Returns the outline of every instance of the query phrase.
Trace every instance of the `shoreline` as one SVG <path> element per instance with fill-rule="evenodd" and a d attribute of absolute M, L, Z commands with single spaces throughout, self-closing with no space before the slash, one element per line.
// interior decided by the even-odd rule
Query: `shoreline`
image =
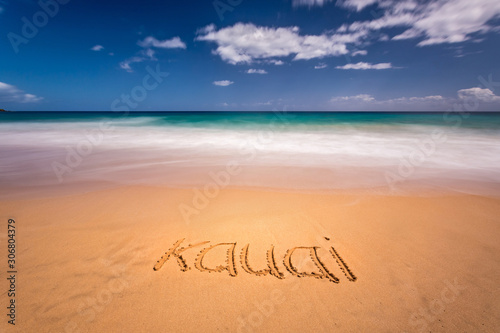
<path fill-rule="evenodd" d="M 305 168 L 301 167 L 287 168 L 287 173 L 276 176 L 270 171 L 278 168 L 254 168 L 249 168 L 250 172 L 245 172 L 232 175 L 228 174 L 227 181 L 216 179 L 211 173 L 220 172 L 221 168 L 208 169 L 204 168 L 197 168 L 195 172 L 175 173 L 169 178 L 154 182 L 154 177 L 160 178 L 159 173 L 152 172 L 149 179 L 138 178 L 134 179 L 135 170 L 126 174 L 120 174 L 118 178 L 105 180 L 77 178 L 60 183 L 50 183 L 30 185 L 19 184 L 15 185 L 5 184 L 0 191 L 0 201 L 8 201 L 27 200 L 41 198 L 54 198 L 134 186 L 161 188 L 176 190 L 195 190 L 203 193 L 233 189 L 278 192 L 330 194 L 376 195 L 389 196 L 429 196 L 454 195 L 468 195 L 490 197 L 496 198 L 500 197 L 500 185 L 495 182 L 457 179 L 406 179 L 393 185 L 385 183 L 381 180 L 373 180 L 371 185 L 367 185 L 365 179 L 356 179 L 356 175 L 352 173 L 348 175 L 338 175 L 327 181 L 321 181 L 331 174 L 332 170 L 320 168 Z M 342 179 L 341 186 L 333 185 L 337 179 Z M 187 183 L 185 179 L 190 179 L 192 183 Z M 351 180 L 355 184 L 359 185 L 350 185 Z M 141 173 L 148 172 L 141 169 Z M 268 182 L 267 186 L 261 184 Z"/>

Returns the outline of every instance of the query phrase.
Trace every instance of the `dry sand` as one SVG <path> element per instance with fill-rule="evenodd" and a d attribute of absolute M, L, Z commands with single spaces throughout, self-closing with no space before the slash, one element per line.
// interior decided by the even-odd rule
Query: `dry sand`
<path fill-rule="evenodd" d="M 500 276 L 500 199 L 462 194 L 435 193 L 431 195 L 391 196 L 366 193 L 314 193 L 233 188 L 223 190 L 187 221 L 180 212 L 180 207 L 192 206 L 193 190 L 162 187 L 125 186 L 79 194 L 0 202 L 2 270 L 5 275 L 7 228 L 8 218 L 15 219 L 17 227 L 17 246 L 16 327 L 7 324 L 8 281 L 3 279 L 1 290 L 2 318 L 0 331 L 31 332 L 207 332 L 221 331 L 244 332 L 287 332 L 300 331 L 337 332 L 496 332 L 500 326 L 500 297 L 498 280 Z M 181 247 L 204 242 L 209 243 L 172 254 L 159 270 L 152 269 L 166 252 L 183 239 Z M 329 249 L 333 246 L 349 269 L 342 270 Z M 272 245 L 276 266 L 269 275 L 268 264 Z M 202 263 L 197 256 L 203 249 L 221 243 L 205 254 Z M 327 278 L 299 277 L 303 272 L 315 273 Z M 283 264 L 286 252 L 296 248 L 287 260 L 290 271 Z M 181 271 L 183 263 L 175 258 L 182 253 L 188 271 Z M 319 269 L 316 254 L 327 271 Z M 217 267 L 221 272 L 207 272 Z"/>

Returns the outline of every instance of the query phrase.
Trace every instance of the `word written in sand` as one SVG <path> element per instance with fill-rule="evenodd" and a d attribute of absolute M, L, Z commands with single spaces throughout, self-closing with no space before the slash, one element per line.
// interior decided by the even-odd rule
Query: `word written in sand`
<path fill-rule="evenodd" d="M 326 279 L 334 283 L 339 283 L 340 281 L 325 265 L 319 257 L 317 251 L 320 247 L 314 246 L 309 247 L 295 247 L 287 250 L 284 256 L 283 264 L 287 271 L 294 276 L 299 277 L 313 277 L 319 279 Z M 203 248 L 198 254 L 194 263 L 195 268 L 202 272 L 222 272 L 227 271 L 231 277 L 236 277 L 238 273 L 235 262 L 235 254 L 236 242 L 232 243 L 220 243 Z M 243 270 L 248 273 L 257 276 L 263 276 L 270 275 L 280 279 L 284 279 L 285 275 L 278 267 L 275 258 L 274 246 L 272 245 L 266 254 L 267 268 L 259 270 L 252 269 L 248 260 L 249 252 L 249 243 L 242 248 L 240 255 L 240 263 Z M 192 248 L 201 246 L 210 243 L 209 241 L 193 244 L 189 244 L 185 247 L 181 247 L 181 243 L 186 239 L 181 239 L 176 242 L 171 249 L 166 252 L 156 264 L 153 269 L 157 271 L 172 257 L 176 259 L 177 263 L 180 267 L 181 271 L 185 272 L 191 269 L 187 264 L 185 259 L 182 257 L 182 253 Z M 227 246 L 227 254 L 225 264 L 214 267 L 208 267 L 204 265 L 203 260 L 207 253 L 220 246 Z M 306 251 L 317 269 L 317 272 L 303 272 L 293 265 L 292 258 L 297 251 Z M 332 245 L 329 251 L 342 271 L 349 281 L 354 282 L 358 280 Z"/>

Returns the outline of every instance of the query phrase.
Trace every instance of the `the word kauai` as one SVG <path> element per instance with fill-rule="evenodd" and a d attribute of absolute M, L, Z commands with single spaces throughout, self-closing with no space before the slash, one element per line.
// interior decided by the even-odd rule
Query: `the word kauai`
<path fill-rule="evenodd" d="M 182 242 L 186 239 L 180 239 L 158 260 L 153 269 L 157 272 L 171 257 L 175 259 L 181 270 L 185 272 L 191 269 L 186 262 L 182 255 L 186 251 L 196 247 L 206 245 L 198 254 L 194 262 L 194 267 L 201 272 L 218 273 L 227 271 L 231 277 L 236 277 L 238 273 L 235 257 L 236 247 L 237 243 L 219 243 L 212 245 L 208 245 L 210 242 L 206 241 L 195 244 L 189 244 L 185 247 L 181 247 Z M 300 278 L 305 277 L 311 277 L 319 279 L 326 279 L 331 282 L 336 283 L 340 282 L 339 278 L 334 275 L 327 267 L 318 255 L 319 246 L 302 246 L 292 248 L 286 251 L 283 260 L 283 265 L 288 272 L 293 276 Z M 247 273 L 257 276 L 264 276 L 269 275 L 279 279 L 285 279 L 284 270 L 279 268 L 276 262 L 274 245 L 272 245 L 266 254 L 267 267 L 259 270 L 252 268 L 249 262 L 249 243 L 242 248 L 239 256 L 241 268 Z M 203 262 L 206 254 L 218 247 L 227 247 L 225 263 L 214 267 L 207 267 Z M 310 272 L 303 271 L 297 266 L 293 264 L 293 255 L 299 251 L 305 251 L 309 258 L 317 269 L 316 271 Z M 355 282 L 357 278 L 332 245 L 328 250 L 338 265 L 340 269 L 350 282 Z"/>

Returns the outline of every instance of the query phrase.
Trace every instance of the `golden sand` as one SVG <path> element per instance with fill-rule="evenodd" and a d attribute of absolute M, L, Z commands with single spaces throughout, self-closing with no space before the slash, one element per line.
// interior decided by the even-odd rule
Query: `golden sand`
<path fill-rule="evenodd" d="M 0 329 L 16 332 L 285 332 L 301 331 L 336 332 L 495 332 L 500 326 L 500 308 L 498 282 L 500 271 L 500 198 L 444 193 L 430 195 L 392 196 L 363 193 L 313 193 L 233 188 L 223 190 L 207 202 L 193 203 L 193 190 L 161 187 L 128 186 L 79 194 L 0 202 L 2 244 L 6 247 L 8 218 L 15 219 L 17 227 L 17 315 L 15 328 L 7 324 L 7 280 L 3 282 L 1 302 L 4 313 Z"/>

